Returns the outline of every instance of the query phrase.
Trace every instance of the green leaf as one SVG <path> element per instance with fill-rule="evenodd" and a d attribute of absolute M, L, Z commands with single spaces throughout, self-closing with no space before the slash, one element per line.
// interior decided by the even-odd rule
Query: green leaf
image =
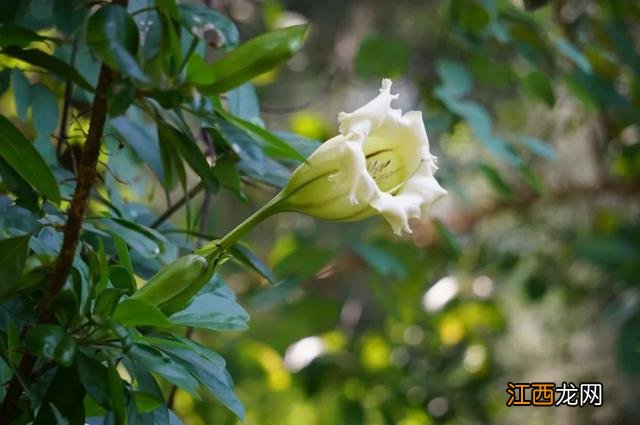
<path fill-rule="evenodd" d="M 291 132 L 283 131 L 277 131 L 277 135 L 289 145 L 293 147 L 297 151 L 301 153 L 301 155 L 307 158 L 323 143 L 319 141 L 312 139 L 307 138 Z"/>
<path fill-rule="evenodd" d="M 558 38 L 553 41 L 553 43 L 555 46 L 562 54 L 573 62 L 583 71 L 587 73 L 592 73 L 592 68 L 591 64 L 587 58 L 580 50 L 569 41 L 562 38 Z"/>
<path fill-rule="evenodd" d="M 239 262 L 253 270 L 263 277 L 271 284 L 276 284 L 277 282 L 273 272 L 248 248 L 240 244 L 236 244 L 228 249 L 228 253 Z"/>
<path fill-rule="evenodd" d="M 113 314 L 112 319 L 117 321 L 126 326 L 143 326 L 170 327 L 172 324 L 162 312 L 155 306 L 145 301 L 137 299 L 127 299 L 117 305 Z"/>
<path fill-rule="evenodd" d="M 218 331 L 239 330 L 244 330 L 248 328 L 247 323 L 249 316 L 245 310 L 234 300 L 211 293 L 203 293 L 195 297 L 191 304 L 181 311 L 172 315 L 169 320 L 175 325 L 188 326 Z"/>
<path fill-rule="evenodd" d="M 239 171 L 256 179 L 278 187 L 283 187 L 288 180 L 290 172 L 287 168 L 267 157 L 257 141 L 242 129 L 224 119 L 217 114 L 209 116 L 209 122 L 212 138 L 219 143 L 221 142 L 229 147 L 242 160 L 235 165 Z"/>
<path fill-rule="evenodd" d="M 376 34 L 370 34 L 361 41 L 355 59 L 355 70 L 358 76 L 363 79 L 376 78 L 392 78 L 402 76 L 406 71 L 409 60 L 409 50 L 404 40 L 394 37 L 387 37 Z"/>
<path fill-rule="evenodd" d="M 126 425 L 127 422 L 126 411 L 125 392 L 124 383 L 119 374 L 112 360 L 108 358 L 107 380 L 109 392 L 109 398 L 115 417 L 115 423 L 119 425 Z"/>
<path fill-rule="evenodd" d="M 195 395 L 198 387 L 198 381 L 180 364 L 166 354 L 155 348 L 138 343 L 136 343 L 131 348 L 128 354 L 131 358 L 139 362 L 147 369 L 158 374 L 171 383 L 181 388 L 190 393 Z"/>
<path fill-rule="evenodd" d="M 161 425 L 170 425 L 168 409 L 164 403 L 164 396 L 155 378 L 146 368 L 137 361 L 133 361 L 125 357 L 123 361 L 128 371 L 134 378 L 137 384 L 137 387 L 134 393 L 138 410 L 143 416 L 151 419 L 151 421 L 145 423 Z M 149 395 L 160 401 L 156 409 L 145 414 L 146 409 L 145 402 L 138 403 L 138 393 Z M 146 398 L 146 396 L 141 396 L 141 398 Z"/>
<path fill-rule="evenodd" d="M 353 250 L 358 254 L 379 274 L 383 276 L 394 276 L 401 279 L 406 277 L 406 271 L 404 266 L 386 249 L 382 245 L 367 243 L 357 242 L 352 245 Z"/>
<path fill-rule="evenodd" d="M 42 36 L 32 30 L 10 24 L 7 24 L 0 26 L 0 48 L 3 48 L 11 46 L 16 46 L 22 48 L 27 47 L 31 42 L 58 41 L 56 38 Z"/>
<path fill-rule="evenodd" d="M 135 277 L 133 269 L 133 266 L 128 247 L 124 239 L 117 234 L 112 234 L 113 239 L 120 264 L 127 272 L 132 282 L 135 282 Z"/>
<path fill-rule="evenodd" d="M 161 159 L 159 146 L 157 138 L 148 133 L 142 126 L 125 117 L 118 117 L 110 120 L 111 125 L 122 137 L 123 142 L 130 147 L 135 153 L 150 169 L 158 179 L 164 180 L 164 172 Z"/>
<path fill-rule="evenodd" d="M 113 217 L 101 219 L 100 223 L 104 224 L 113 234 L 116 234 L 124 240 L 134 250 L 146 258 L 157 258 L 161 256 L 165 248 L 165 245 L 169 243 L 165 237 L 157 231 L 134 222 L 119 218 Z"/>
<path fill-rule="evenodd" d="M 11 84 L 10 79 L 11 81 L 11 78 L 12 70 L 7 68 L 0 70 L 0 96 L 2 96 L 7 91 Z"/>
<path fill-rule="evenodd" d="M 235 162 L 227 158 L 217 160 L 214 168 L 214 172 L 221 186 L 230 190 L 234 193 L 241 199 L 246 201 L 246 197 L 241 189 L 242 186 L 240 176 L 238 171 L 234 165 Z"/>
<path fill-rule="evenodd" d="M 138 412 L 143 413 L 150 412 L 159 407 L 163 404 L 163 400 L 152 394 L 146 392 L 140 391 L 134 391 L 133 393 L 135 400 L 136 405 Z"/>
<path fill-rule="evenodd" d="M 260 140 L 267 144 L 264 148 L 265 152 L 274 156 L 278 156 L 304 162 L 306 158 L 281 138 L 265 129 L 251 122 L 230 114 L 220 109 L 217 111 L 223 118 L 239 127 Z"/>
<path fill-rule="evenodd" d="M 60 364 L 67 367 L 71 365 L 75 356 L 77 346 L 75 340 L 69 335 L 59 326 L 41 324 L 30 329 L 26 336 L 25 341 L 26 346 L 29 351 L 36 355 L 41 356 L 49 360 L 54 360 Z"/>
<path fill-rule="evenodd" d="M 529 11 L 534 10 L 540 8 L 544 6 L 550 2 L 550 0 L 524 0 L 524 6 L 525 10 Z"/>
<path fill-rule="evenodd" d="M 22 121 L 26 120 L 28 111 L 32 101 L 31 84 L 21 71 L 17 69 L 11 70 L 11 87 L 12 87 L 18 116 Z"/>
<path fill-rule="evenodd" d="M 105 317 L 110 317 L 112 312 L 113 312 L 124 292 L 123 290 L 116 288 L 106 288 L 99 293 L 96 299 L 94 309 L 94 314 L 98 316 Z"/>
<path fill-rule="evenodd" d="M 69 36 L 73 35 L 80 27 L 84 21 L 90 9 L 84 0 L 54 0 L 53 13 L 53 20 L 54 18 L 56 28 L 66 35 Z"/>
<path fill-rule="evenodd" d="M 136 288 L 136 284 L 135 279 L 131 276 L 126 268 L 121 266 L 117 264 L 112 264 L 114 265 L 109 266 L 109 280 L 114 287 L 123 292 L 130 295 L 134 293 Z"/>
<path fill-rule="evenodd" d="M 308 24 L 284 28 L 263 34 L 243 44 L 221 59 L 209 66 L 209 70 L 215 77 L 213 84 L 202 87 L 202 91 L 206 94 L 222 93 L 240 85 L 263 73 L 276 67 L 288 60 L 301 47 L 308 29 Z"/>
<path fill-rule="evenodd" d="M 151 83 L 150 79 L 142 70 L 135 57 L 138 47 L 139 38 L 137 26 L 125 8 L 116 4 L 107 4 L 96 11 L 89 19 L 86 40 L 87 45 L 109 66 L 120 71 L 141 83 Z"/>
<path fill-rule="evenodd" d="M 529 96 L 541 100 L 547 104 L 547 106 L 552 107 L 555 103 L 555 95 L 547 77 L 540 72 L 533 70 L 521 79 L 523 89 Z"/>
<path fill-rule="evenodd" d="M 640 256 L 640 246 L 637 241 L 638 241 L 637 231 L 632 228 L 626 229 L 624 228 L 613 234 L 598 234 L 581 236 L 575 241 L 574 250 L 576 257 L 589 262 L 607 272 L 615 276 L 616 280 L 632 285 L 637 285 L 637 277 L 640 272 L 640 264 L 637 260 Z"/>
<path fill-rule="evenodd" d="M 51 72 L 64 79 L 69 79 L 79 86 L 86 90 L 90 91 L 94 90 L 90 83 L 74 68 L 56 57 L 37 49 L 22 49 L 12 46 L 2 50 L 2 53 L 21 60 L 36 66 L 41 67 Z"/>
<path fill-rule="evenodd" d="M 229 112 L 233 115 L 249 122 L 262 126 L 262 121 L 260 117 L 260 110 L 257 95 L 254 86 L 248 82 L 226 93 Z"/>
<path fill-rule="evenodd" d="M 21 334 L 11 317 L 7 316 L 6 319 L 6 340 L 7 344 L 6 353 L 7 353 L 6 357 L 10 364 L 17 365 L 20 361 L 22 357 L 22 352 L 23 350 L 22 345 Z"/>
<path fill-rule="evenodd" d="M 512 85 L 515 74 L 513 68 L 510 63 L 499 62 L 489 56 L 483 51 L 479 51 L 472 55 L 469 61 L 465 60 L 470 72 L 471 72 L 475 81 L 480 85 L 491 86 L 499 88 L 506 88 Z"/>
<path fill-rule="evenodd" d="M 40 206 L 38 200 L 38 193 L 33 189 L 31 185 L 27 182 L 0 156 L 0 176 L 2 180 L 2 184 L 11 192 L 16 196 L 16 204 L 32 211 L 40 211 Z"/>
<path fill-rule="evenodd" d="M 445 243 L 449 250 L 454 254 L 456 258 L 460 257 L 462 253 L 462 248 L 460 243 L 456 236 L 448 229 L 444 223 L 437 219 L 434 219 L 433 222 L 439 235 Z"/>
<path fill-rule="evenodd" d="M 211 66 L 205 62 L 203 56 L 194 53 L 187 61 L 186 71 L 186 79 L 191 83 L 199 86 L 212 84 L 215 80 L 215 77 L 210 70 Z"/>
<path fill-rule="evenodd" d="M 11 380 L 13 373 L 11 368 L 1 356 L 0 358 L 0 382 L 5 383 L 9 382 Z M 5 384 L 0 387 L 0 399 L 4 399 L 6 393 Z"/>
<path fill-rule="evenodd" d="M 163 182 L 166 189 L 173 189 L 179 180 L 184 187 L 186 183 L 186 173 L 184 164 L 182 159 L 178 152 L 176 147 L 168 137 L 160 131 L 161 124 L 159 122 L 158 127 L 158 139 L 160 150 L 160 157 L 161 157 L 164 176 Z"/>
<path fill-rule="evenodd" d="M 85 391 L 80 381 L 76 368 L 58 367 L 54 376 L 47 389 L 40 408 L 32 425 L 47 425 L 58 424 L 57 418 L 61 416 L 68 420 L 69 425 L 81 425 L 85 424 L 85 416 L 83 400 L 85 396 Z"/>
<path fill-rule="evenodd" d="M 151 91 L 151 95 L 163 108 L 168 109 L 176 109 L 180 107 L 182 103 L 184 103 L 186 98 L 184 92 L 179 88 L 177 89 L 168 89 L 164 90 L 160 89 L 155 89 Z"/>
<path fill-rule="evenodd" d="M 524 146 L 533 153 L 541 157 L 551 160 L 557 160 L 557 155 L 555 149 L 551 146 L 542 140 L 532 137 L 526 136 L 522 136 L 516 139 L 518 142 Z"/>
<path fill-rule="evenodd" d="M 443 83 L 435 89 L 435 93 L 440 97 L 453 97 L 457 98 L 465 95 L 469 93 L 473 85 L 473 82 L 470 74 L 466 67 L 460 62 L 444 59 L 436 60 L 436 71 Z"/>
<path fill-rule="evenodd" d="M 225 362 L 223 358 L 205 347 L 186 339 L 174 337 L 173 341 L 156 338 L 153 339 L 154 345 L 166 353 L 175 361 L 180 364 L 187 370 L 206 388 L 220 401 L 235 414 L 240 420 L 244 422 L 244 407 L 233 391 L 233 383 L 231 378 L 225 368 Z"/>
<path fill-rule="evenodd" d="M 37 20 L 48 20 L 51 16 L 53 12 L 53 2 L 46 0 L 31 0 L 29 3 L 29 11 L 32 16 Z"/>
<path fill-rule="evenodd" d="M 0 115 L 0 154 L 15 171 L 45 197 L 56 203 L 59 203 L 60 197 L 60 191 L 56 180 L 51 170 L 35 148 L 9 120 Z"/>
<path fill-rule="evenodd" d="M 505 160 L 510 164 L 514 166 L 518 166 L 522 163 L 521 159 L 504 138 L 493 135 L 493 126 L 491 117 L 485 108 L 474 101 L 460 99 L 448 93 L 440 93 L 440 97 L 451 111 L 464 118 L 472 128 L 475 135 L 487 150 L 501 159 Z"/>
<path fill-rule="evenodd" d="M 175 128 L 160 121 L 157 121 L 158 137 L 161 143 L 165 143 L 174 147 L 186 161 L 193 170 L 198 174 L 209 191 L 216 192 L 218 188 L 218 181 L 212 168 L 207 161 L 204 155 L 197 145 L 194 140 Z"/>
<path fill-rule="evenodd" d="M 512 191 L 510 185 L 505 181 L 497 170 L 493 167 L 486 164 L 479 164 L 478 167 L 485 177 L 489 183 L 501 196 L 505 197 L 509 197 L 512 195 Z"/>
<path fill-rule="evenodd" d="M 526 165 L 522 165 L 522 166 L 518 168 L 519 173 L 523 181 L 531 187 L 535 191 L 539 194 L 543 194 L 545 187 L 544 183 L 536 173 L 530 167 Z"/>
<path fill-rule="evenodd" d="M 316 247 L 309 244 L 298 244 L 294 250 L 279 261 L 274 266 L 275 273 L 279 276 L 294 276 L 303 279 L 311 278 L 333 258 L 334 250 L 325 249 Z"/>
<path fill-rule="evenodd" d="M 78 373 L 80 381 L 86 392 L 95 402 L 106 410 L 110 410 L 111 406 L 108 382 L 108 368 L 101 362 L 80 352 L 78 356 Z"/>
<path fill-rule="evenodd" d="M 19 280 L 22 273 L 29 250 L 29 245 L 30 235 L 26 235 L 0 240 L 0 275 L 2 275 L 2 286 L 0 286 L 0 294 L 6 293 L 19 284 Z"/>
<path fill-rule="evenodd" d="M 128 79 L 121 79 L 118 81 L 113 83 L 109 86 L 107 95 L 108 109 L 108 115 L 113 118 L 117 116 L 125 114 L 134 101 L 136 94 L 136 90 L 134 84 Z"/>
<path fill-rule="evenodd" d="M 622 368 L 636 376 L 640 376 L 640 318 L 636 317 L 628 322 L 622 327 L 617 339 L 617 358 L 619 363 Z"/>
<path fill-rule="evenodd" d="M 450 3 L 450 16 L 452 21 L 460 27 L 465 30 L 473 32 L 478 32 L 483 30 L 488 25 L 491 20 L 491 18 L 488 12 L 482 4 L 485 3 L 480 0 L 456 0 Z"/>
<path fill-rule="evenodd" d="M 239 41 L 239 35 L 236 26 L 225 16 L 209 7 L 187 4 L 182 4 L 178 6 L 181 25 L 194 35 L 205 38 L 206 32 L 211 29 L 215 30 L 219 37 L 219 41 L 216 45 L 227 47 L 235 47 Z"/>
<path fill-rule="evenodd" d="M 103 327 L 110 330 L 117 337 L 119 341 L 122 345 L 125 352 L 129 350 L 133 343 L 133 333 L 131 330 L 115 321 L 111 320 L 107 320 Z"/>
<path fill-rule="evenodd" d="M 45 86 L 41 84 L 36 84 L 31 87 L 31 94 L 33 98 L 31 105 L 32 113 L 32 122 L 39 136 L 47 138 L 55 130 L 58 125 L 58 115 L 57 102 L 54 94 Z"/>
<path fill-rule="evenodd" d="M 163 70 L 166 75 L 172 77 L 176 75 L 182 62 L 182 49 L 180 37 L 180 28 L 178 22 L 178 14 L 177 7 L 174 0 L 160 0 L 158 10 L 159 11 L 158 18 L 161 27 L 160 36 L 160 51 L 162 59 Z"/>

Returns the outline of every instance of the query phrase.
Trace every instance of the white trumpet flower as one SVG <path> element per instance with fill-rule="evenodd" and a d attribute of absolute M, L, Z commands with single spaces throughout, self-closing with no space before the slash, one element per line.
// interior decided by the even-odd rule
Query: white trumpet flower
<path fill-rule="evenodd" d="M 403 115 L 401 111 L 391 107 L 391 102 L 399 97 L 390 93 L 391 81 L 384 78 L 379 96 L 352 113 L 340 113 L 338 118 L 340 134 L 323 143 L 309 158 L 294 171 L 278 202 L 280 209 L 294 210 L 323 219 L 342 221 L 354 221 L 380 214 L 388 221 L 396 234 L 411 233 L 408 219 L 422 217 L 433 202 L 446 193 L 433 176 L 437 169 L 435 156 L 430 153 L 428 138 L 420 111 L 409 111 Z"/>

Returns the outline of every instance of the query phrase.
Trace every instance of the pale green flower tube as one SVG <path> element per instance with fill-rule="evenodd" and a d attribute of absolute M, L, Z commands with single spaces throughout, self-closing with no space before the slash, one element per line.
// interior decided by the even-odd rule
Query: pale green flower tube
<path fill-rule="evenodd" d="M 446 193 L 434 178 L 436 158 L 430 154 L 428 139 L 420 111 L 411 111 L 402 115 L 401 111 L 391 107 L 391 102 L 399 96 L 390 94 L 391 80 L 385 79 L 379 94 L 375 99 L 353 112 L 339 114 L 340 134 L 324 143 L 301 165 L 294 171 L 287 185 L 282 192 L 281 208 L 298 211 L 318 218 L 341 221 L 355 221 L 379 214 L 385 217 L 397 235 L 404 231 L 411 234 L 408 222 L 410 218 L 420 218 L 434 201 Z"/>
<path fill-rule="evenodd" d="M 295 211 L 322 219 L 341 221 L 354 221 L 380 214 L 387 220 L 396 234 L 411 233 L 409 218 L 421 218 L 433 203 L 447 192 L 436 181 L 434 174 L 437 169 L 435 156 L 430 153 L 428 139 L 421 112 L 412 110 L 402 115 L 400 110 L 391 108 L 391 102 L 399 97 L 390 93 L 391 81 L 384 78 L 379 96 L 352 113 L 341 113 L 338 118 L 340 134 L 323 143 L 310 157 L 293 172 L 285 188 L 268 203 L 215 244 L 224 251 L 259 222 L 276 212 Z M 204 247 L 204 253 L 210 248 Z"/>

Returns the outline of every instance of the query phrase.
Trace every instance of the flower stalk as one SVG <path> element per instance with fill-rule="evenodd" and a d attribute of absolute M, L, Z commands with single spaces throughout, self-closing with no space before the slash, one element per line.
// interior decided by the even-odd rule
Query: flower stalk
<path fill-rule="evenodd" d="M 276 213 L 285 211 L 282 202 L 284 199 L 283 192 L 280 192 L 273 198 L 241 223 L 234 228 L 221 239 L 212 241 L 195 251 L 195 253 L 209 258 L 214 252 L 224 252 L 236 243 L 242 237 L 262 221 Z"/>

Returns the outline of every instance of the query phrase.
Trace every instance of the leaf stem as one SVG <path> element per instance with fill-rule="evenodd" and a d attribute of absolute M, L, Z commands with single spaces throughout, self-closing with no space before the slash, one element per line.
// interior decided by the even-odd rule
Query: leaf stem
<path fill-rule="evenodd" d="M 159 216 L 155 221 L 148 226 L 151 228 L 157 228 L 172 215 L 180 209 L 184 205 L 185 205 L 188 199 L 192 198 L 205 188 L 202 180 L 193 187 L 180 199 L 173 204 Z"/>
<path fill-rule="evenodd" d="M 205 245 L 195 252 L 201 255 L 206 255 L 216 250 L 225 251 L 237 242 L 244 235 L 262 221 L 276 213 L 284 211 L 280 202 L 284 198 L 282 192 L 280 192 L 266 204 L 225 235 L 222 239 L 213 241 Z"/>

